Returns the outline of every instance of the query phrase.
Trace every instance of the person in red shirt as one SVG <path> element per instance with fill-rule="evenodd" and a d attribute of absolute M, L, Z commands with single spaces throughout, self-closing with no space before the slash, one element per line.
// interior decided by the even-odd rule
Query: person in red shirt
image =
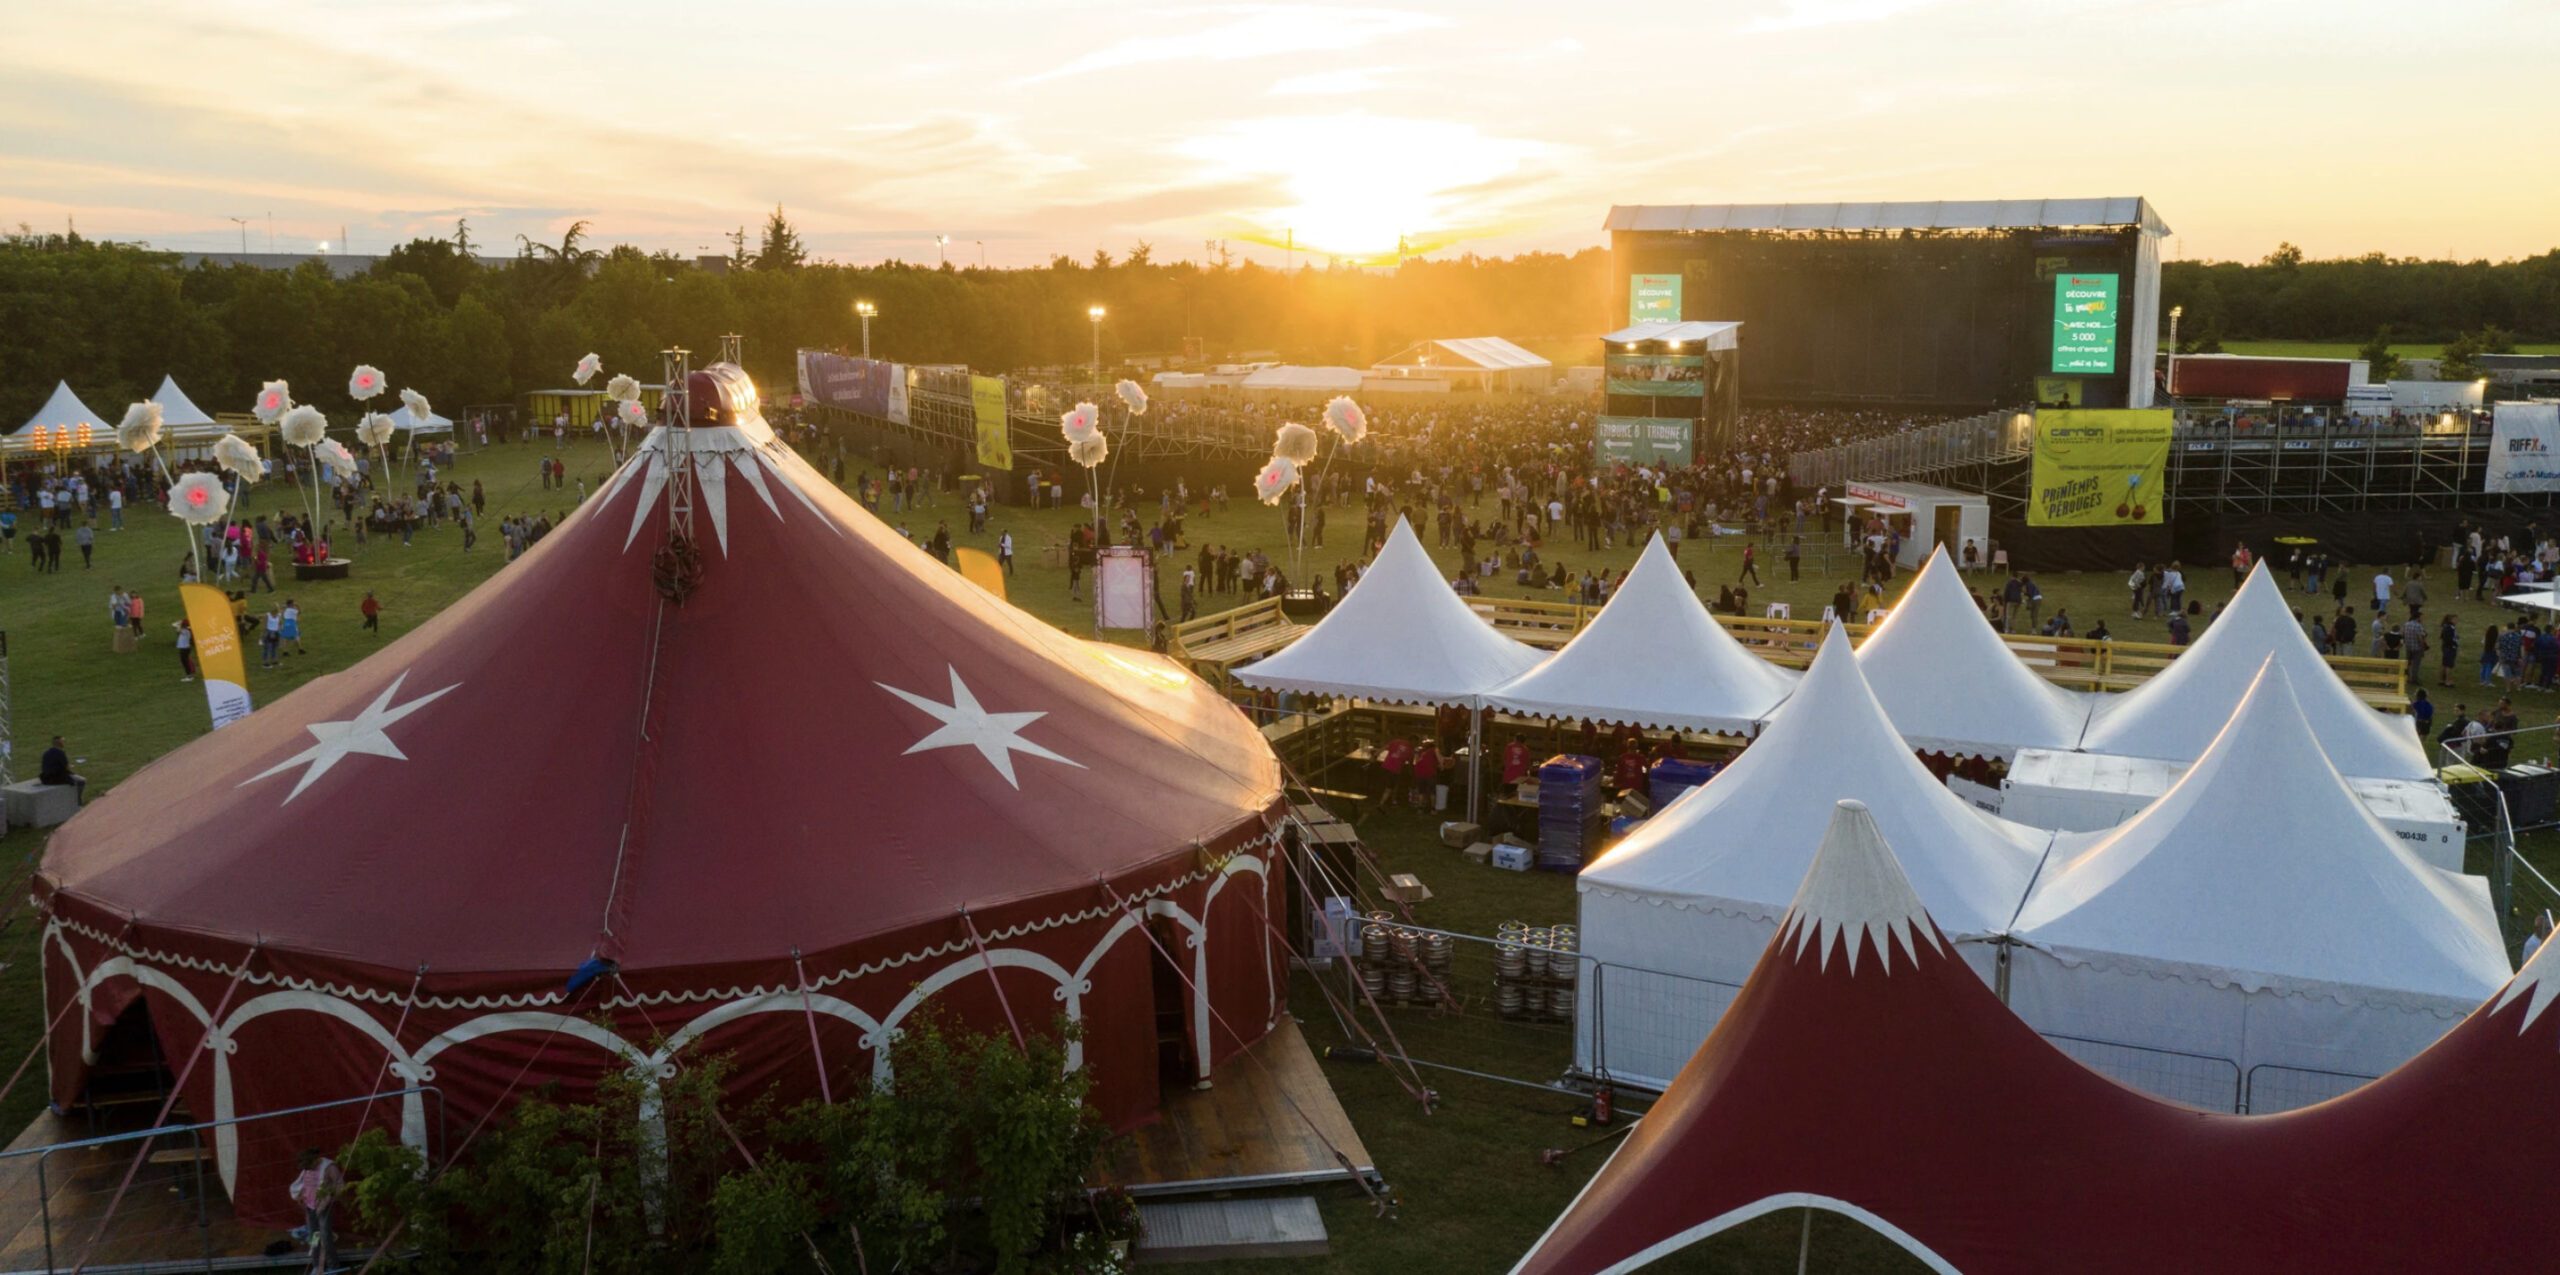
<path fill-rule="evenodd" d="M 1644 738 L 1641 730 L 1633 724 L 1622 724 L 1613 731 L 1611 738 L 1618 752 L 1622 752 L 1633 749 L 1640 750 L 1644 745 Z"/>
<path fill-rule="evenodd" d="M 360 612 L 363 618 L 362 629 L 379 631 L 379 616 L 382 608 L 374 594 L 368 590 L 361 603 Z"/>
<path fill-rule="evenodd" d="M 1532 770 L 1530 750 L 1524 739 L 1514 736 L 1505 746 L 1503 754 L 1503 783 L 1507 786 L 1513 786 L 1529 776 Z"/>
<path fill-rule="evenodd" d="M 1380 752 L 1380 764 L 1385 776 L 1385 800 L 1390 804 L 1400 803 L 1408 798 L 1410 790 L 1409 770 L 1414 752 L 1412 743 L 1401 736 L 1388 741 Z"/>
<path fill-rule="evenodd" d="M 1644 753 L 1631 745 L 1619 754 L 1613 777 L 1613 789 L 1624 790 L 1641 788 L 1644 783 L 1646 760 Z"/>

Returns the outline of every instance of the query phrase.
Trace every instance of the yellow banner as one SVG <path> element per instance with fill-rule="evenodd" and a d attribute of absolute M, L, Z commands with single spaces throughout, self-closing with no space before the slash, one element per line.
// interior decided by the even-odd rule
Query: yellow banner
<path fill-rule="evenodd" d="M 2169 410 L 2078 409 L 2041 411 L 2036 414 L 2031 469 L 2032 494 L 2027 512 L 2028 526 L 2095 527 L 2161 524 L 2165 516 L 2164 474 L 2172 437 L 2172 414 Z"/>
<path fill-rule="evenodd" d="M 992 554 L 978 549 L 961 547 L 954 550 L 957 566 L 964 577 L 988 591 L 1001 600 L 1007 598 L 1007 588 L 1000 563 Z"/>
<path fill-rule="evenodd" d="M 246 684 L 245 662 L 230 601 L 222 589 L 200 584 L 180 585 L 181 604 L 193 636 L 197 670 L 205 688 L 211 712 L 213 728 L 218 729 L 248 715 L 253 706 Z"/>
<path fill-rule="evenodd" d="M 1013 466 L 1008 429 L 1005 384 L 1002 378 L 973 375 L 970 379 L 976 426 L 977 460 L 983 466 L 1009 471 Z"/>

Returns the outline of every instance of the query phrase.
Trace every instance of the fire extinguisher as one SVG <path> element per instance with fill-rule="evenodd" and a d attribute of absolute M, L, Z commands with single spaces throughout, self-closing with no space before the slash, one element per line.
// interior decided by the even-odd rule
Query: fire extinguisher
<path fill-rule="evenodd" d="M 1595 1090 L 1592 1103 L 1592 1120 L 1595 1125 L 1607 1126 L 1613 1121 L 1613 1090 L 1605 1084 Z"/>

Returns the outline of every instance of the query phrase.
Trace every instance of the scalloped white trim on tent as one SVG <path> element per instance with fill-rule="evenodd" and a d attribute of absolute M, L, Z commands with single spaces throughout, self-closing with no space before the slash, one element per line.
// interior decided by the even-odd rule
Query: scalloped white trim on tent
<path fill-rule="evenodd" d="M 2055 686 L 2030 668 L 1987 623 L 1940 544 L 1885 619 L 1857 649 L 1857 659 L 1897 730 L 1915 750 L 2008 758 L 2023 748 L 2076 749 L 2093 711 L 2090 697 Z"/>
<path fill-rule="evenodd" d="M 1483 695 L 1542 661 L 1545 653 L 1503 635 L 1459 597 L 1437 570 L 1407 522 L 1400 517 L 1377 558 L 1323 620 L 1286 648 L 1232 672 L 1237 681 L 1258 688 L 1396 703 L 1476 705 Z"/>
<path fill-rule="evenodd" d="M 2433 779 L 2427 754 L 2403 717 L 2383 714 L 2364 704 L 2314 650 L 2262 559 L 2221 615 L 2168 667 L 2132 691 L 2100 697 L 2078 750 L 2188 762 L 2200 757 L 2235 713 L 2270 653 L 2284 671 L 2329 763 L 2341 774 L 2362 778 Z"/>
<path fill-rule="evenodd" d="M 112 425 L 88 407 L 70 387 L 66 381 L 58 381 L 57 386 L 44 405 L 24 423 L 10 433 L 14 437 L 27 435 L 40 426 L 49 429 L 66 425 L 76 428 L 83 423 L 90 425 L 94 436 L 102 437 L 112 432 Z"/>
<path fill-rule="evenodd" d="M 1863 802 L 1847 798 L 1836 803 L 1822 842 L 1780 933 L 1782 943 L 1792 941 L 1793 955 L 1800 959 L 1809 945 L 1815 951 L 1819 969 L 1828 973 L 1831 949 L 1837 944 L 1844 950 L 1846 975 L 1855 977 L 1862 950 L 1872 953 L 1868 963 L 1890 977 L 1896 939 L 1907 963 L 1916 957 L 1921 940 L 1943 953 L 1944 944 Z"/>
<path fill-rule="evenodd" d="M 1712 617 L 1690 588 L 1660 535 L 1653 537 L 1606 606 L 1562 650 L 1485 696 L 1487 706 L 1535 716 L 1591 719 L 1606 723 L 1751 734 L 1792 691 L 1801 676 L 1750 653 Z"/>
<path fill-rule="evenodd" d="M 2433 1012 L 2456 1020 L 2486 1000 L 2510 974 L 2484 879 L 2444 871 L 2420 860 L 2366 810 L 2322 752 L 2276 657 L 2268 656 L 2248 695 L 2208 751 L 2169 792 L 2119 828 L 2066 842 L 2021 908 L 2011 937 L 2071 965 L 2147 974 L 2166 973 L 2219 987 Z"/>

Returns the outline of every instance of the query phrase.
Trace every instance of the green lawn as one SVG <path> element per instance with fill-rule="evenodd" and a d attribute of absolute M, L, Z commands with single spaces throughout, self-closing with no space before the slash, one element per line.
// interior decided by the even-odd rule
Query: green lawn
<path fill-rule="evenodd" d="M 1328 1064 L 1349 1110 L 1402 1204 L 1393 1221 L 1375 1221 L 1359 1196 L 1344 1194 L 1325 1204 L 1337 1254 L 1324 1270 L 1499 1270 L 1531 1243 L 1607 1153 L 1584 1151 L 1561 1170 L 1540 1167 L 1537 1152 L 1589 1136 L 1565 1123 L 1576 1102 L 1565 1095 L 1426 1071 L 1442 1101 L 1426 1116 L 1381 1067 Z M 96 566 L 37 577 L 20 557 L 0 559 L 0 611 L 8 630 L 21 772 L 52 733 L 65 733 L 94 786 L 106 787 L 208 727 L 201 686 L 180 682 L 166 636 L 176 613 L 173 579 L 187 539 L 178 523 L 154 510 L 129 511 L 127 531 L 100 534 Z M 266 705 L 318 674 L 346 667 L 500 570 L 504 556 L 492 528 L 501 513 L 564 509 L 574 495 L 535 490 L 536 447 L 504 446 L 462 458 L 453 476 L 485 485 L 490 517 L 476 552 L 462 553 L 455 530 L 421 531 L 413 548 L 379 540 L 350 550 L 359 563 L 354 581 L 285 590 L 303 603 L 308 654 L 271 673 L 251 669 L 251 691 Z M 1423 815 L 1382 813 L 1368 829 L 1391 871 L 1418 871 L 1440 896 L 1421 910 L 1425 923 L 1480 932 L 1513 915 L 1537 925 L 1568 919 L 1574 906 L 1569 878 L 1476 869 L 1437 844 Z M 929 537 L 938 518 L 950 518 L 960 542 L 992 548 L 995 533 L 1011 528 L 1021 549 L 1013 600 L 1051 622 L 1085 632 L 1091 613 L 1067 598 L 1064 571 L 1044 565 L 1041 546 L 1063 538 L 1079 512 L 998 510 L 988 534 L 971 538 L 956 500 L 946 495 L 937 507 L 887 517 Z M 1480 1049 L 1485 1071 L 1550 1076 L 1566 1059 L 1558 1033 L 1469 1021 L 1432 1028 L 1435 1050 Z M 21 1054 L 42 1030 L 32 920 L 22 917 L 0 945 L 0 1040 Z M 1782 1270 L 1796 1248 L 1798 1217 L 1773 1217 L 1700 1249 L 1676 1269 Z M 2120 572 L 2044 576 L 2050 606 L 2067 606 L 2083 627 L 2103 615 L 2122 638 L 2161 640 L 2162 624 L 2124 618 Z M 1191 522 L 1191 543 L 1282 548 L 1278 511 L 1245 502 Z M 1816 1262 L 1829 1269 L 1887 1269 L 1897 1259 L 1854 1224 L 1823 1218 L 1814 1227 Z M 1764 562 L 1754 601 L 1785 600 L 1812 616 L 1854 565 L 1844 556 L 1833 571 L 1810 565 L 1801 583 L 1785 582 L 1783 563 Z M 135 655 L 111 652 L 105 598 L 114 583 L 142 589 L 151 601 L 151 642 Z M 1735 574 L 1738 543 L 1687 549 L 1682 559 L 1709 591 Z M 38 1067 L 0 1105 L 0 1129 L 15 1131 L 42 1105 L 44 1080 Z M 1357 542 L 1357 518 L 1338 511 L 1330 548 L 1309 551 L 1310 569 L 1325 572 Z M 1295 1002 L 1315 1044 L 1339 1039 L 1324 1000 L 1302 984 Z M 1622 544 L 1596 554 L 1557 547 L 1549 553 L 1577 569 L 1629 566 L 1636 548 Z M 0 839 L 0 858 L 30 864 L 42 848 L 38 835 L 21 831 Z M 2210 603 L 2229 594 L 2227 571 L 2191 571 L 2191 595 Z M 385 602 L 383 634 L 360 633 L 357 603 L 368 588 Z M 601 447 L 573 447 L 570 461 L 593 488 L 608 462 Z M 272 483 L 251 493 L 251 509 L 293 508 L 292 490 Z M 2467 636 L 2492 617 L 2487 608 L 2458 603 Z M 2527 722 L 2541 722 L 2554 704 L 2527 701 Z M 1498 582 L 1489 592 L 1554 597 Z M 1238 599 L 1204 597 L 1204 613 Z M 1454 570 L 1455 550 L 1433 552 Z"/>

